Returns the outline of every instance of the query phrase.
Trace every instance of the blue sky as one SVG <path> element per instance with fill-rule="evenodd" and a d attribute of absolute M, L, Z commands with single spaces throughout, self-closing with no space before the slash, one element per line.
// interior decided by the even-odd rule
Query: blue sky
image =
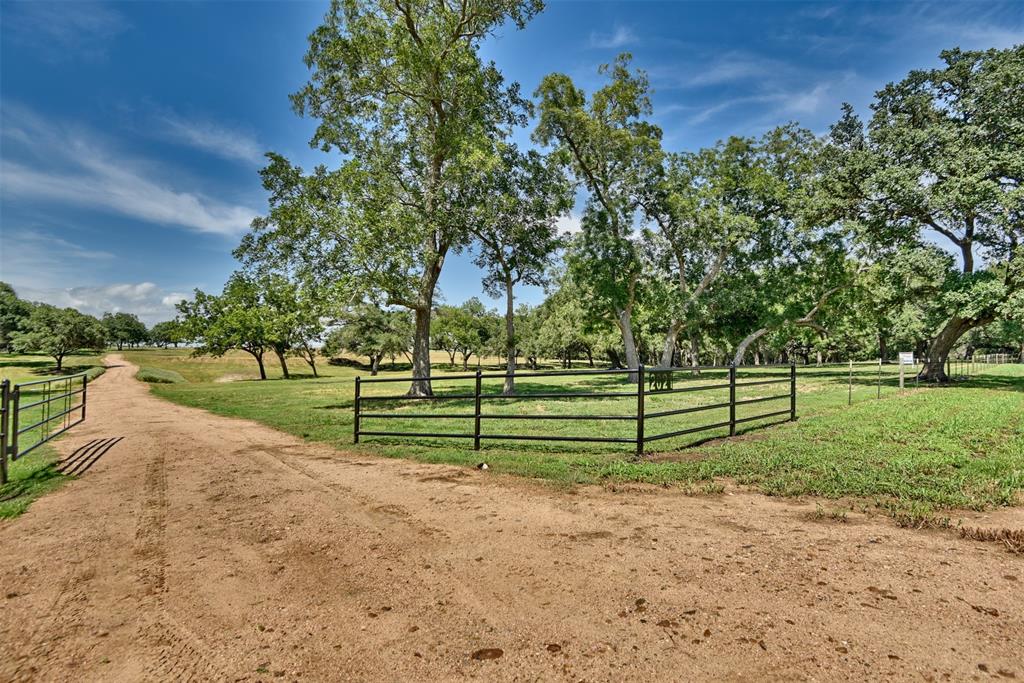
<path fill-rule="evenodd" d="M 252 218 L 266 207 L 258 176 L 264 151 L 275 150 L 306 166 L 332 159 L 307 147 L 314 123 L 294 116 L 288 98 L 308 77 L 302 61 L 308 35 L 327 9 L 324 2 L 202 2 L 48 3 L 0 1 L 0 279 L 11 282 L 23 296 L 100 313 L 115 309 L 138 313 L 149 323 L 173 317 L 173 302 L 196 287 L 217 292 L 235 265 L 230 253 Z M 561 70 L 589 91 L 599 84 L 596 66 L 627 50 L 651 78 L 656 122 L 663 127 L 669 150 L 695 149 L 732 134 L 755 135 L 789 120 L 823 133 L 847 100 L 864 114 L 875 90 L 912 69 L 934 66 L 941 49 L 1004 47 L 1024 41 L 1024 3 L 559 2 L 555 1 L 521 32 L 505 27 L 484 46 L 484 54 L 531 94 L 544 74 Z M 456 303 L 482 294 L 479 275 L 466 255 L 450 259 L 440 284 L 445 300 Z M 542 292 L 529 289 L 521 298 L 536 303 Z"/>

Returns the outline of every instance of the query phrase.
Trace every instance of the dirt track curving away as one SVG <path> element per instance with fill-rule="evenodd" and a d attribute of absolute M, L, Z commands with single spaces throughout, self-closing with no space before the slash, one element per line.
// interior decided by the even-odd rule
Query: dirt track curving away
<path fill-rule="evenodd" d="M 89 420 L 59 444 L 65 454 L 97 438 L 123 437 L 79 479 L 37 502 L 23 517 L 0 526 L 0 680 L 422 680 L 479 679 L 696 680 L 965 679 L 976 676 L 1024 677 L 1024 559 L 993 545 L 962 540 L 947 532 L 902 531 L 885 519 L 819 520 L 812 505 L 742 493 L 698 498 L 671 491 L 582 489 L 570 492 L 472 470 L 341 453 L 256 425 L 162 402 L 133 378 L 135 368 L 114 357 L 115 366 L 91 387 Z M 1004 520 L 1024 527 L 1024 513 L 1000 512 Z"/>

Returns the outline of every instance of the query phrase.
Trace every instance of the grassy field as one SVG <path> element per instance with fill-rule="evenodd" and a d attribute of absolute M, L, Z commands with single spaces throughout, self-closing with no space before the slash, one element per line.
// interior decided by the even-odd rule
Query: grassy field
<path fill-rule="evenodd" d="M 15 461 L 9 463 L 9 482 L 0 487 L 0 519 L 18 516 L 39 496 L 60 486 L 67 477 L 59 472 L 56 466 L 60 456 L 48 445 L 42 445 Z M 65 358 L 64 372 L 56 372 L 53 359 L 45 356 L 30 355 L 0 354 L 0 379 L 8 379 L 14 384 L 64 376 L 85 371 L 91 380 L 103 373 L 100 357 L 92 355 L 76 355 Z M 44 417 L 44 405 L 26 408 L 20 415 L 21 425 L 32 425 Z M 26 432 L 19 437 L 19 450 L 31 447 L 44 436 L 44 426 Z M 40 385 L 26 387 L 22 393 L 22 405 L 28 405 L 41 400 L 45 395 L 40 389 Z M 76 397 L 53 402 L 51 406 L 53 413 L 60 412 L 72 406 Z M 58 429 L 64 424 L 63 418 L 58 418 L 48 425 L 52 431 Z"/>
<path fill-rule="evenodd" d="M 220 359 L 190 358 L 185 350 L 143 350 L 124 353 L 135 364 L 178 372 L 187 383 L 153 385 L 154 393 L 174 401 L 229 416 L 250 418 L 307 439 L 392 457 L 467 465 L 486 461 L 493 470 L 565 483 L 640 482 L 681 485 L 696 491 L 720 491 L 723 477 L 772 495 L 812 495 L 830 498 L 852 498 L 914 524 L 945 508 L 982 508 L 1020 503 L 1024 486 L 1024 365 L 981 366 L 974 377 L 947 387 L 915 387 L 911 380 L 900 395 L 896 367 L 884 366 L 880 385 L 877 365 L 855 365 L 851 395 L 846 367 L 798 368 L 798 422 L 767 425 L 780 417 L 743 424 L 738 439 L 723 439 L 725 428 L 649 443 L 647 458 L 634 462 L 630 444 L 591 444 L 485 440 L 479 453 L 467 439 L 408 439 L 365 437 L 359 446 L 352 446 L 353 377 L 369 374 L 350 367 L 324 366 L 319 380 L 307 375 L 293 380 L 227 381 L 255 375 L 252 358 L 236 353 Z M 633 438 L 635 421 L 515 420 L 515 414 L 631 416 L 637 400 L 631 396 L 589 399 L 484 400 L 483 414 L 508 416 L 484 418 L 482 434 L 544 434 Z M 364 401 L 364 412 L 410 415 L 399 419 L 364 418 L 363 430 L 472 432 L 472 418 L 433 418 L 434 413 L 472 414 L 472 401 L 371 401 Z M 532 394 L 567 391 L 636 392 L 624 374 L 521 379 L 517 391 Z M 725 402 L 727 389 L 646 397 L 646 413 Z M 647 436 L 727 420 L 727 409 L 647 419 Z M 738 383 L 784 378 L 789 369 L 746 367 L 738 372 Z M 787 384 L 740 386 L 739 400 L 787 394 Z M 740 406 L 738 418 L 789 408 L 787 398 Z M 722 383 L 726 371 L 705 371 L 699 379 L 680 372 L 674 386 Z M 363 384 L 363 397 L 401 394 L 405 387 L 399 383 Z M 435 393 L 471 394 L 472 380 L 436 381 Z M 494 396 L 500 392 L 500 379 L 486 380 L 482 393 Z M 461 372 L 437 371 L 437 378 Z"/>

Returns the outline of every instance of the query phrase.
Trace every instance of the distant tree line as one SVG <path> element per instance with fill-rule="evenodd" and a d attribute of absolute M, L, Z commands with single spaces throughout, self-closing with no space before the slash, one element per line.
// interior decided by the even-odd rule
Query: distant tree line
<path fill-rule="evenodd" d="M 136 315 L 122 312 L 106 313 L 99 319 L 71 308 L 62 308 L 48 304 L 22 300 L 8 283 L 0 282 L 0 352 L 39 353 L 54 357 L 57 371 L 63 371 L 65 357 L 81 351 L 97 351 L 107 347 L 115 347 L 119 350 L 144 345 L 166 346 L 184 341 L 179 324 L 173 321 L 158 323 L 149 329 Z"/>

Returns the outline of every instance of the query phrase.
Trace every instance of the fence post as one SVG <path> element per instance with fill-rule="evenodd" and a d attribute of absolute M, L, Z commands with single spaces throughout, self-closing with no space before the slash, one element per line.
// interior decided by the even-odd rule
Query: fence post
<path fill-rule="evenodd" d="M 482 374 L 480 369 L 477 369 L 475 379 L 475 404 L 474 423 L 474 450 L 480 450 L 481 418 L 481 394 Z"/>
<path fill-rule="evenodd" d="M 794 422 L 797 418 L 796 412 L 797 408 L 796 404 L 797 400 L 796 391 L 796 365 L 794 362 L 790 367 L 790 414 L 791 412 L 790 420 Z"/>
<path fill-rule="evenodd" d="M 360 426 L 360 386 L 361 380 L 360 376 L 355 376 L 354 399 L 354 416 L 353 439 L 354 444 L 359 444 Z"/>
<path fill-rule="evenodd" d="M 853 363 L 851 358 L 849 361 L 849 372 L 848 395 L 848 405 L 852 405 L 852 381 Z"/>
<path fill-rule="evenodd" d="M 10 383 L 8 379 L 4 379 L 0 385 L 0 484 L 6 484 L 8 480 L 7 455 L 8 422 L 10 391 Z"/>
<path fill-rule="evenodd" d="M 6 454 L 12 461 L 18 457 L 18 441 L 19 419 L 20 389 L 16 384 L 10 395 L 9 409 L 11 410 L 11 415 L 10 422 L 11 426 L 10 433 L 10 446 Z"/>
<path fill-rule="evenodd" d="M 643 364 L 639 364 L 637 372 L 637 408 L 636 441 L 636 455 L 638 458 L 643 456 L 644 452 L 645 410 L 645 369 Z"/>
<path fill-rule="evenodd" d="M 729 367 L 729 436 L 735 436 L 736 430 L 736 366 L 734 361 Z"/>
<path fill-rule="evenodd" d="M 87 387 L 88 381 L 88 376 L 83 374 L 82 408 L 82 412 L 81 419 L 84 421 L 86 417 Z"/>

